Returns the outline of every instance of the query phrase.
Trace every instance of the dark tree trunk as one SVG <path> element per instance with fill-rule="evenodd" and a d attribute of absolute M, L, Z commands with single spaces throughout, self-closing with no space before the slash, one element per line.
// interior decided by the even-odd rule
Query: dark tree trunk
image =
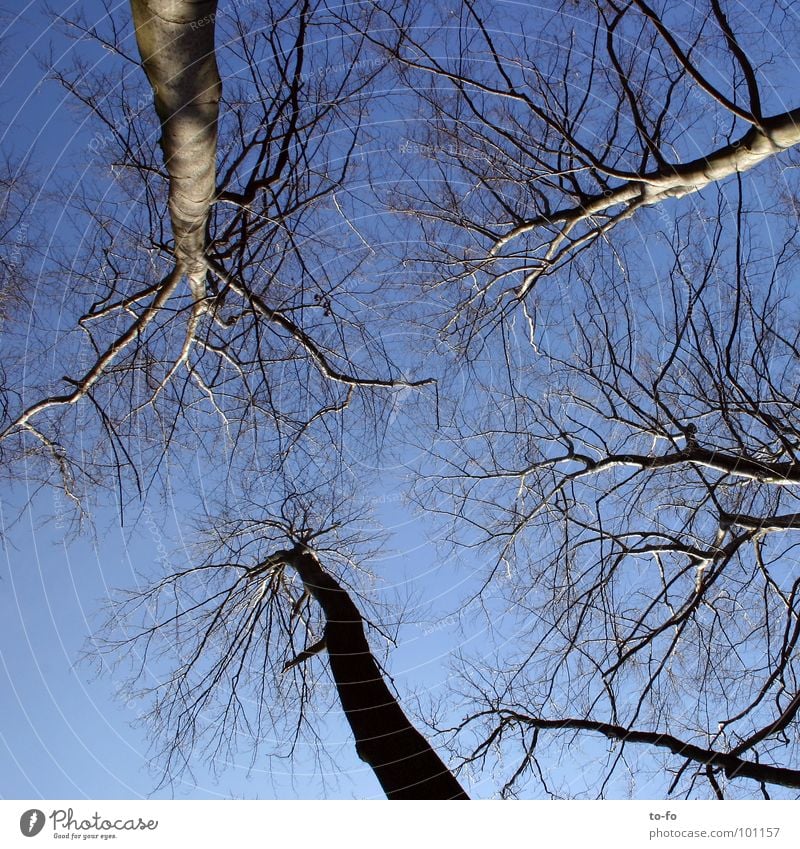
<path fill-rule="evenodd" d="M 469 798 L 454 776 L 426 740 L 411 724 L 385 682 L 368 645 L 361 615 L 347 592 L 322 567 L 315 555 L 304 546 L 296 546 L 286 560 L 299 574 L 307 590 L 322 607 L 326 620 L 325 637 L 331 668 L 343 708 L 354 735 L 359 757 L 370 765 L 389 799 L 465 799 Z"/>

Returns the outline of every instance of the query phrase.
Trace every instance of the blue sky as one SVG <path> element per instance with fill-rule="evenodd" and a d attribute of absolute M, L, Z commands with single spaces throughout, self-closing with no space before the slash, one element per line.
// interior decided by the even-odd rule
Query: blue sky
<path fill-rule="evenodd" d="M 126 508 L 126 526 L 121 528 L 118 505 L 108 491 L 90 506 L 92 523 L 81 535 L 65 523 L 63 507 L 50 489 L 40 489 L 32 476 L 7 488 L 0 499 L 0 667 L 0 745 L 0 796 L 7 798 L 135 798 L 152 794 L 159 798 L 303 798 L 328 796 L 382 798 L 373 774 L 356 757 L 350 733 L 338 707 L 315 719 L 315 727 L 327 741 L 331 761 L 316 762 L 314 751 L 302 747 L 294 762 L 249 757 L 247 740 L 233 762 L 208 765 L 199 757 L 177 783 L 156 790 L 160 776 L 143 727 L 136 722 L 143 705 L 118 692 L 124 678 L 118 669 L 98 669 L 89 640 L 102 624 L 101 610 L 115 589 L 134 586 L 142 575 L 167 560 L 172 566 L 188 556 L 180 541 L 191 534 L 187 519 L 189 499 L 169 493 L 164 507 L 154 499 Z M 372 476 L 358 496 L 374 506 L 379 525 L 388 531 L 388 542 L 379 558 L 370 564 L 381 579 L 376 591 L 380 599 L 406 594 L 412 598 L 398 646 L 389 650 L 387 663 L 403 701 L 412 714 L 416 696 L 423 704 L 443 693 L 450 657 L 457 648 L 479 654 L 505 637 L 512 644 L 517 635 L 512 616 L 490 641 L 480 611 L 467 611 L 468 637 L 459 630 L 459 606 L 484 565 L 471 550 L 444 561 L 431 541 L 431 525 L 401 501 L 404 467 L 399 462 Z M 95 48 L 65 40 L 35 4 L 6 2 L 2 38 L 4 69 L 0 76 L 1 134 L 4 150 L 29 156 L 32 171 L 44 182 L 56 172 L 69 193 L 87 186 L 96 128 L 68 104 L 62 88 L 46 79 L 48 55 L 57 67 L 68 64 L 73 50 L 90 64 L 106 58 Z M 595 776 L 574 769 L 597 754 L 596 769 L 602 773 L 608 748 L 601 739 L 581 737 L 564 746 L 564 758 L 547 765 L 555 784 L 591 794 Z M 47 207 L 52 243 L 72 248 L 85 234 L 55 206 L 33 205 L 31 216 Z M 38 301 L 43 317 L 30 338 L 47 345 L 49 327 L 60 328 L 62 304 Z M 373 139 L 383 142 L 384 123 L 402 122 L 403 94 L 375 117 Z M 501 785 L 489 773 L 470 789 L 475 797 L 493 796 Z M 625 795 L 629 787 L 615 779 L 608 787 L 608 795 Z M 665 257 L 650 247 L 645 262 L 653 267 Z M 482 375 L 490 387 L 496 374 L 491 361 Z M 393 271 L 390 258 L 375 261 L 381 273 Z M 625 751 L 632 763 L 647 751 L 630 747 Z M 675 206 L 664 205 L 651 214 L 668 218 Z M 650 786 L 644 778 L 634 791 L 648 798 Z M 51 357 L 49 364 L 57 376 L 62 365 Z M 573 305 L 564 297 L 565 315 Z M 324 665 L 324 656 L 310 662 Z"/>
<path fill-rule="evenodd" d="M 7 798 L 133 798 L 152 794 L 161 776 L 151 762 L 144 729 L 134 724 L 141 705 L 118 696 L 114 671 L 98 674 L 92 660 L 80 660 L 90 646 L 86 640 L 100 625 L 99 611 L 112 588 L 128 586 L 138 567 L 153 563 L 160 555 L 152 530 L 142 525 L 129 534 L 120 529 L 116 504 L 95 504 L 91 513 L 96 532 L 77 536 L 52 517 L 60 511 L 50 490 L 35 492 L 35 484 L 22 482 L 3 493 L 0 523 L 3 566 L 0 572 L 0 740 L 5 751 L 0 758 L 0 796 Z M 94 131 L 66 105 L 64 92 L 55 82 L 46 80 L 45 56 L 52 55 L 56 65 L 68 61 L 75 44 L 65 40 L 36 5 L 11 1 L 4 4 L 3 28 L 4 68 L 0 81 L 0 95 L 5 123 L 0 128 L 4 150 L 29 156 L 35 172 L 42 176 L 58 169 L 71 185 L 79 185 Z M 155 798 L 287 798 L 332 795 L 379 798 L 383 795 L 371 772 L 356 757 L 348 728 L 340 715 L 320 718 L 338 765 L 321 777 L 312 757 L 299 756 L 294 764 L 276 761 L 251 765 L 247 756 L 221 768 L 217 777 L 199 761 L 181 783 L 155 791 Z M 418 687 L 441 676 L 439 660 L 447 629 L 440 627 L 427 634 L 423 623 L 392 667 L 400 685 L 407 674 Z M 429 555 L 419 543 L 415 523 L 408 524 L 394 497 L 386 500 L 387 520 L 397 526 L 402 549 L 420 553 L 421 570 L 431 567 Z M 63 222 L 53 238 L 72 238 L 68 224 Z"/>
<path fill-rule="evenodd" d="M 328 795 L 363 798 L 383 797 L 371 772 L 356 758 L 348 728 L 337 710 L 319 720 L 337 764 L 321 777 L 310 753 L 298 757 L 294 765 L 276 760 L 251 766 L 247 753 L 231 764 L 219 764 L 220 776 L 214 776 L 198 758 L 192 773 L 173 786 L 154 792 L 161 775 L 151 765 L 145 731 L 135 724 L 142 705 L 115 692 L 122 679 L 111 669 L 99 675 L 86 637 L 97 632 L 102 620 L 100 612 L 111 591 L 135 582 L 137 569 L 160 558 L 159 542 L 146 526 L 131 537 L 120 530 L 115 511 L 96 506 L 92 515 L 100 532 L 77 538 L 53 519 L 54 505 L 51 492 L 41 492 L 25 507 L 30 491 L 22 483 L 2 499 L 3 559 L 0 588 L 0 705 L 2 744 L 5 750 L 0 771 L 0 795 L 4 798 L 170 798 L 305 798 Z M 401 692 L 435 692 L 443 674 L 443 663 L 456 639 L 453 618 L 422 621 L 405 629 L 403 646 L 391 653 L 390 669 Z M 392 584 L 442 587 L 441 608 L 452 609 L 458 592 L 448 593 L 432 572 L 440 568 L 416 521 L 404 516 L 392 499 L 383 517 L 396 528 L 395 541 L 403 552 L 375 565 L 387 579 L 389 593 Z"/>

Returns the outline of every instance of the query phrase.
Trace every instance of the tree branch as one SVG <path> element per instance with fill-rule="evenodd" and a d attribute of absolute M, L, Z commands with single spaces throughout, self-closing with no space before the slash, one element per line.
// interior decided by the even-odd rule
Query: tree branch
<path fill-rule="evenodd" d="M 571 718 L 548 720 L 528 716 L 504 710 L 501 715 L 504 719 L 540 729 L 572 729 L 598 732 L 611 739 L 634 743 L 643 743 L 667 749 L 673 753 L 705 765 L 721 767 L 729 779 L 740 777 L 800 789 L 800 770 L 796 770 L 743 760 L 735 755 L 704 748 L 688 743 L 668 734 L 629 729 L 619 725 L 583 719 Z"/>

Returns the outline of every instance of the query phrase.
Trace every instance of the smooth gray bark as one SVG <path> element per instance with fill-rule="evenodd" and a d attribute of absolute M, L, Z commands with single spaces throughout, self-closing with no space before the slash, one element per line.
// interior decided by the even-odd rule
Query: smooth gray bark
<path fill-rule="evenodd" d="M 154 103 L 162 128 L 161 144 L 169 177 L 169 211 L 175 244 L 176 265 L 187 275 L 195 300 L 205 297 L 206 260 L 205 255 L 207 222 L 215 191 L 217 124 L 221 86 L 214 50 L 214 28 L 217 0 L 131 0 L 137 42 L 143 66 L 154 92 Z"/>

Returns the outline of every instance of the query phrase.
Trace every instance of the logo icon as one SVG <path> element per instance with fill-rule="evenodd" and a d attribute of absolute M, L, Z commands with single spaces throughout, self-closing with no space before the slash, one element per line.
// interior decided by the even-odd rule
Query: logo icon
<path fill-rule="evenodd" d="M 40 809 L 31 809 L 24 812 L 20 819 L 20 829 L 23 835 L 29 837 L 33 837 L 39 834 L 43 828 L 45 823 L 45 815 Z"/>

